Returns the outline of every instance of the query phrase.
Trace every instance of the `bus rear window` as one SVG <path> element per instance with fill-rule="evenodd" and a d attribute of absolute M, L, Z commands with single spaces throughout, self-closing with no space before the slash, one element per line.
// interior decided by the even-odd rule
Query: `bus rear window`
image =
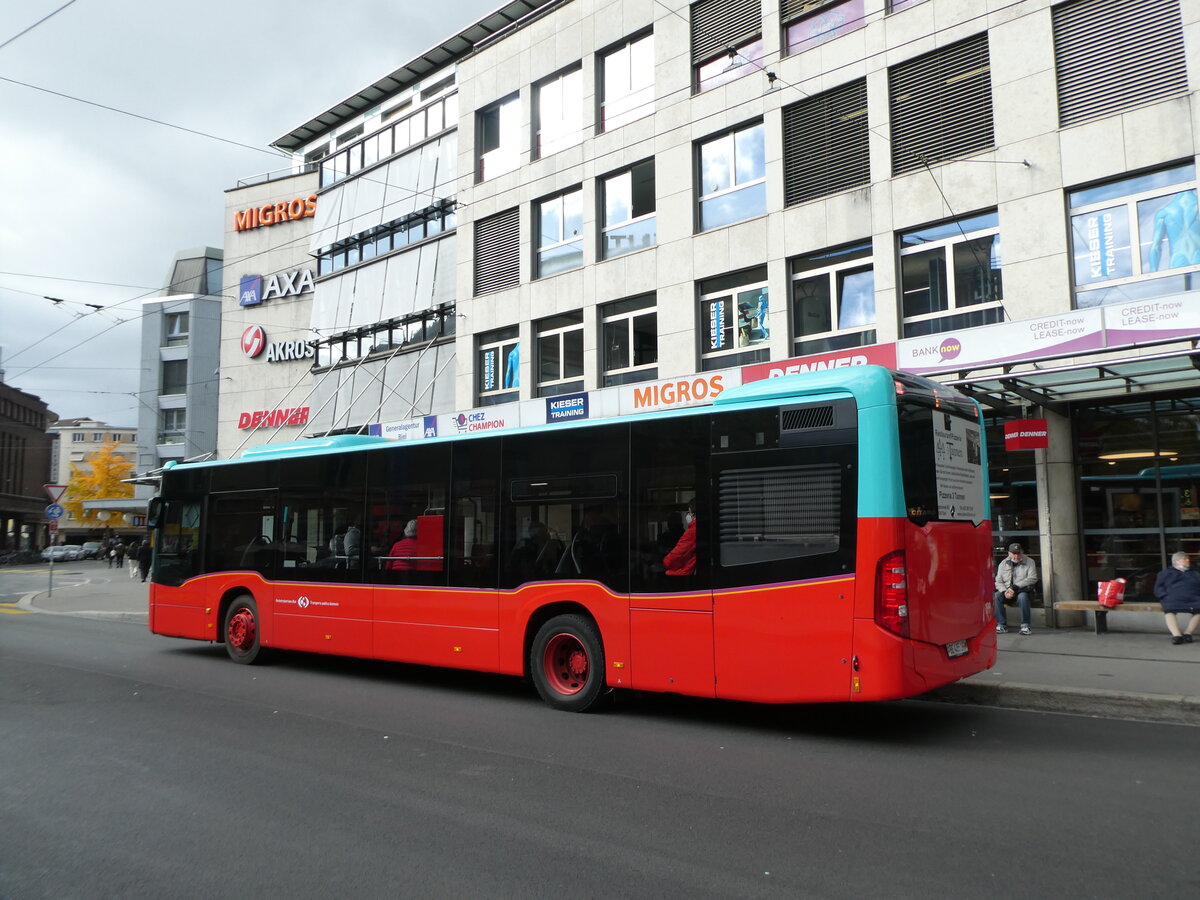
<path fill-rule="evenodd" d="M 919 525 L 931 520 L 982 522 L 988 515 L 985 507 L 982 432 L 979 421 L 901 398 L 898 403 L 899 438 L 903 484 L 908 517 Z"/>

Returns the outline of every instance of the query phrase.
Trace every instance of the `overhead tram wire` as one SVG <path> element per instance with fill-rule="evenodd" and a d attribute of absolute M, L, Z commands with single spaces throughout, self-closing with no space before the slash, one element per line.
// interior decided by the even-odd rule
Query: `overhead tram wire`
<path fill-rule="evenodd" d="M 54 10 L 5 41 L 0 46 L 1 50 L 36 28 L 57 14 L 73 4 L 77 0 L 68 0 L 63 5 Z"/>

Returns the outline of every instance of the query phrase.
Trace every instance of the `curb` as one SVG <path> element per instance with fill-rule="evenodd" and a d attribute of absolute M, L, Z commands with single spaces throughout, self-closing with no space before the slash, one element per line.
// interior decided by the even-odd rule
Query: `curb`
<path fill-rule="evenodd" d="M 1045 686 L 1019 683 L 991 684 L 974 684 L 962 682 L 943 687 L 915 698 L 926 701 L 976 705 L 1003 708 L 1181 725 L 1200 726 L 1200 698 L 1178 694 L 1152 694 L 1061 686 L 1050 688 Z"/>

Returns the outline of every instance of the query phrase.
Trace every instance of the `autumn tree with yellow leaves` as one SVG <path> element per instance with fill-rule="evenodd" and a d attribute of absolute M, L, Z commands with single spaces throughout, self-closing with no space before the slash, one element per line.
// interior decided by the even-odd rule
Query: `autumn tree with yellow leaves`
<path fill-rule="evenodd" d="M 90 468 L 86 469 L 72 463 L 65 498 L 62 503 L 76 520 L 94 525 L 100 522 L 95 511 L 85 510 L 82 501 L 97 499 L 130 498 L 134 493 L 133 486 L 122 481 L 131 475 L 134 467 L 132 462 L 117 453 L 118 443 L 110 441 L 84 459 Z"/>

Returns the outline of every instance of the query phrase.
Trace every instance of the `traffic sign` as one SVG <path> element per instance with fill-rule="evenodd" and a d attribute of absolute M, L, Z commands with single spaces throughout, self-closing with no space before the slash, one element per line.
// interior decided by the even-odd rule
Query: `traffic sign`
<path fill-rule="evenodd" d="M 67 490 L 68 485 L 54 484 L 45 484 L 44 487 L 53 504 L 57 504 Z"/>
<path fill-rule="evenodd" d="M 60 505 L 56 503 L 48 505 L 45 509 L 46 516 L 53 520 L 56 520 L 62 517 L 64 513 L 64 508 Z"/>
<path fill-rule="evenodd" d="M 52 519 L 49 524 L 49 533 L 52 535 L 56 534 L 58 529 L 58 522 L 56 519 Z"/>

